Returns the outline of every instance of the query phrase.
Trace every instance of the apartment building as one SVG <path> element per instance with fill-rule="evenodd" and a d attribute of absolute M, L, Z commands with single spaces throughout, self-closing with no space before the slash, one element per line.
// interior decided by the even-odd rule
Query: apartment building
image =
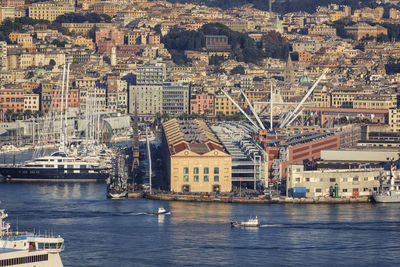
<path fill-rule="evenodd" d="M 28 13 L 29 17 L 33 19 L 53 21 L 59 16 L 64 14 L 67 13 L 75 12 L 75 8 L 74 5 L 65 3 L 57 2 L 37 2 L 39 3 L 34 3 L 29 5 Z"/>

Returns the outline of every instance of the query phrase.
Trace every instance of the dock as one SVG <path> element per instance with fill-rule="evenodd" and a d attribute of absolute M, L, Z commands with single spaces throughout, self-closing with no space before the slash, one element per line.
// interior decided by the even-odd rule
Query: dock
<path fill-rule="evenodd" d="M 189 195 L 167 194 L 159 194 L 139 193 L 129 193 L 127 198 L 144 198 L 153 200 L 176 201 L 201 202 L 236 203 L 261 204 L 338 204 L 361 203 L 367 203 L 372 202 L 372 198 L 369 196 L 352 197 L 338 198 L 322 197 L 324 198 L 295 198 L 279 197 L 268 199 L 262 195 L 258 197 L 248 198 L 250 197 L 238 197 L 218 196 L 196 195 Z"/>

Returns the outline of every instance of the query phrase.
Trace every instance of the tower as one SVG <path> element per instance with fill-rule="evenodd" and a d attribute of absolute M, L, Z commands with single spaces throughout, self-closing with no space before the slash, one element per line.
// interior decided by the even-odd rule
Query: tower
<path fill-rule="evenodd" d="M 111 61 L 110 59 L 111 63 L 111 66 L 115 66 L 117 62 L 115 61 L 117 61 L 116 58 L 116 48 L 114 45 L 112 48 L 111 57 Z"/>
<path fill-rule="evenodd" d="M 284 79 L 285 83 L 288 83 L 293 84 L 294 82 L 294 69 L 290 54 L 289 52 L 288 58 L 285 69 L 284 74 Z"/>

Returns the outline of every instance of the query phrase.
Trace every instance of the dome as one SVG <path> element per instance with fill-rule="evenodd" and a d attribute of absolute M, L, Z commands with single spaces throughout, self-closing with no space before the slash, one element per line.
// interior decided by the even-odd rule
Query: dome
<path fill-rule="evenodd" d="M 35 72 L 35 74 L 45 74 L 46 72 L 46 70 L 42 69 L 37 69 Z"/>
<path fill-rule="evenodd" d="M 311 78 L 307 76 L 304 76 L 300 78 L 299 81 L 301 83 L 308 83 L 312 82 L 312 79 Z"/>

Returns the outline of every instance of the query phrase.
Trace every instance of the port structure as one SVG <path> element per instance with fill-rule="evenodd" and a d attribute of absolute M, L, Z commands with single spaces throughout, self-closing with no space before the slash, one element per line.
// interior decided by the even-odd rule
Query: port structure
<path fill-rule="evenodd" d="M 223 123 L 217 123 L 212 125 L 211 128 L 228 151 L 232 156 L 232 182 L 237 183 L 246 182 L 254 188 L 257 188 L 258 184 L 268 187 L 268 175 L 267 164 L 264 163 L 268 161 L 266 152 L 254 140 L 249 133 L 253 132 L 251 125 L 241 122 L 240 124 L 235 122 L 225 122 Z"/>

